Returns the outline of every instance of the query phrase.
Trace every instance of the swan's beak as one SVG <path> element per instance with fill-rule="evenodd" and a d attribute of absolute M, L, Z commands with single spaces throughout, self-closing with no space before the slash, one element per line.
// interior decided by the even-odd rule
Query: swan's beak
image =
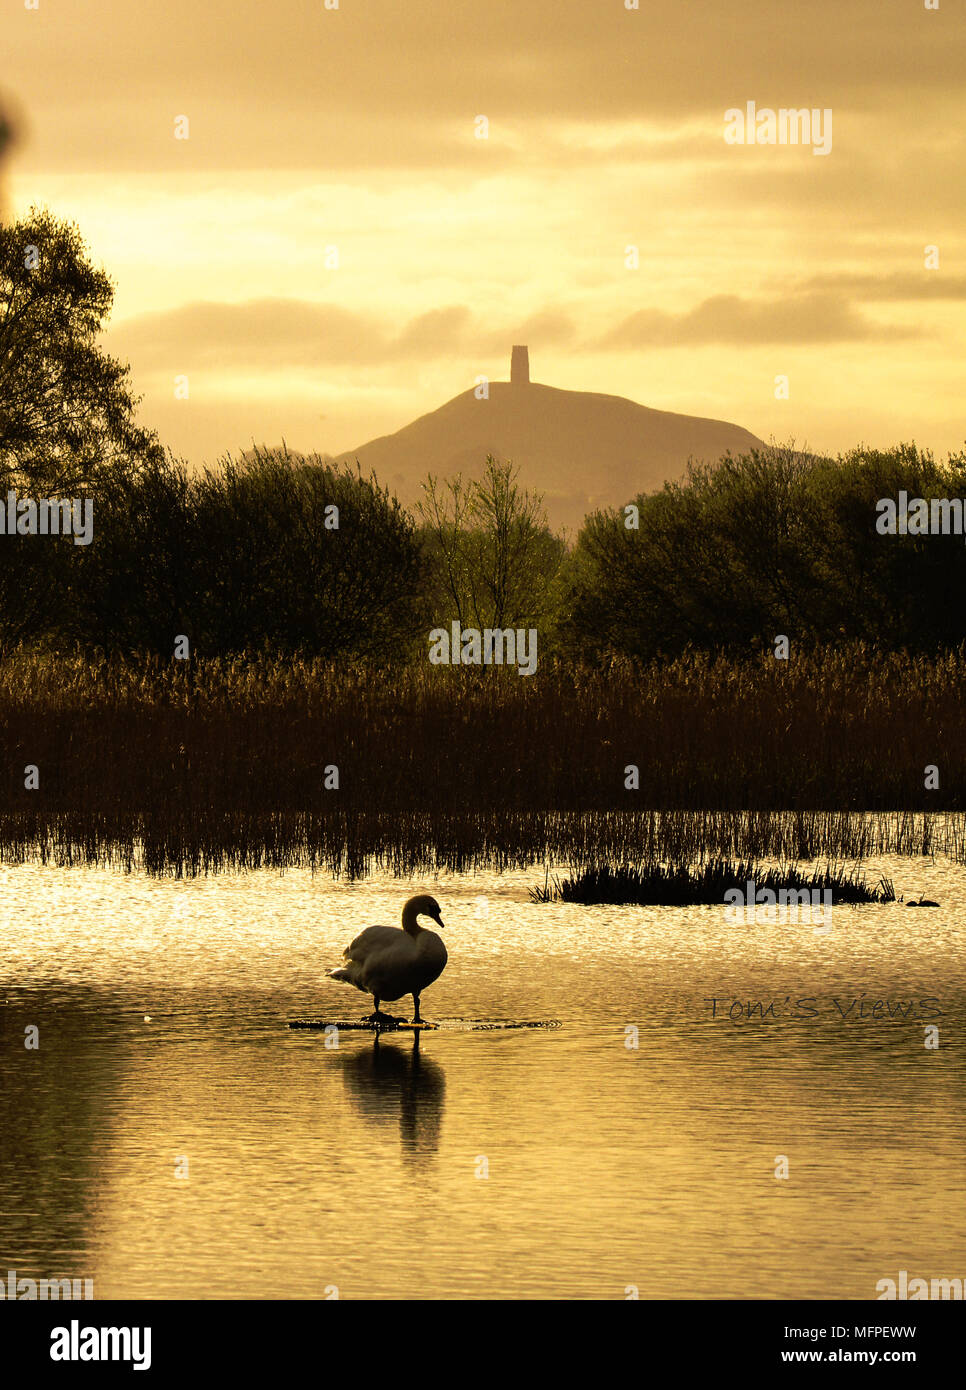
<path fill-rule="evenodd" d="M 433 916 L 433 919 L 440 928 L 444 928 L 444 924 L 440 916 Z"/>

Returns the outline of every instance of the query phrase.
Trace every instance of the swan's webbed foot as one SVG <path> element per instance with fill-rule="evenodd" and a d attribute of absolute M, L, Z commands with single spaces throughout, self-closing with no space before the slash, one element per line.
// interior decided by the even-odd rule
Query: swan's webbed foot
<path fill-rule="evenodd" d="M 364 1022 L 374 1024 L 382 1028 L 395 1028 L 400 1020 L 380 1010 L 376 1010 L 373 1014 L 367 1016 Z"/>

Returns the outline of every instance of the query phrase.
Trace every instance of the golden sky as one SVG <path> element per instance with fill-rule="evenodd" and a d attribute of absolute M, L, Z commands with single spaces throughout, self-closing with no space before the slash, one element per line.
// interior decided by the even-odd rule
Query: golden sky
<path fill-rule="evenodd" d="M 511 343 L 528 343 L 533 381 L 626 396 L 652 407 L 729 419 L 760 435 L 828 451 L 912 439 L 939 452 L 962 447 L 966 342 L 964 5 L 954 0 L 820 0 L 642 0 L 637 11 L 620 0 L 337 0 L 114 0 L 7 1 L 0 24 L 1 84 L 23 127 L 10 172 L 11 207 L 18 216 L 36 202 L 75 222 L 118 286 L 108 349 L 130 361 L 144 421 L 193 464 L 258 441 L 336 453 L 398 428 L 487 377 L 507 379 Z M 726 144 L 725 112 L 753 100 L 759 107 L 831 110 L 833 147 L 825 158 L 806 146 Z M 775 399 L 775 376 L 789 376 L 789 399 Z M 189 400 L 174 399 L 178 375 L 188 374 Z M 939 247 L 939 268 L 925 269 L 925 247 Z M 188 116 L 189 139 L 174 139 L 178 116 Z M 626 267 L 626 247 L 638 248 L 638 268 Z"/>

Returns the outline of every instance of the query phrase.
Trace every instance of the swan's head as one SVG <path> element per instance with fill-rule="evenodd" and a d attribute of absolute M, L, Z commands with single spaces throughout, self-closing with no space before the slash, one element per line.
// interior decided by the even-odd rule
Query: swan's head
<path fill-rule="evenodd" d="M 413 920 L 420 916 L 428 916 L 440 927 L 444 926 L 441 917 L 441 910 L 439 904 L 430 894 L 416 895 L 407 902 L 403 911 L 403 917 Z"/>

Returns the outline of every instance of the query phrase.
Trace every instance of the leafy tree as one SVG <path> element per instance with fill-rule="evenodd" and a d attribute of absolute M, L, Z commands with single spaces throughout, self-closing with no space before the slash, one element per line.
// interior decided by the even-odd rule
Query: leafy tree
<path fill-rule="evenodd" d="M 137 472 L 118 467 L 100 483 L 95 518 L 95 541 L 73 556 L 70 579 L 72 599 L 60 619 L 61 634 L 88 647 L 129 651 L 140 650 L 171 657 L 176 635 L 194 636 L 199 581 L 210 556 L 195 523 L 197 486 L 183 462 L 164 457 L 145 461 Z"/>
<path fill-rule="evenodd" d="M 424 497 L 417 505 L 433 587 L 431 598 L 434 623 L 454 620 L 477 629 L 532 625 L 549 617 L 554 605 L 554 584 L 566 548 L 548 527 L 541 497 L 518 486 L 519 470 L 488 455 L 482 479 L 465 483 L 461 476 L 442 482 L 431 474 L 423 485 Z"/>
<path fill-rule="evenodd" d="M 128 368 L 103 352 L 96 341 L 113 304 L 113 286 L 106 273 L 91 266 L 77 226 L 56 220 L 49 212 L 33 210 L 24 221 L 0 228 L 0 479 L 33 495 L 80 496 L 119 463 L 132 467 L 144 460 L 158 460 L 164 454 L 155 436 L 132 421 L 137 402 L 128 385 Z"/>
<path fill-rule="evenodd" d="M 809 462 L 789 448 L 726 458 L 712 466 L 691 466 L 684 482 L 667 483 L 660 492 L 635 498 L 636 517 L 620 509 L 596 512 L 586 520 L 575 549 L 567 629 L 570 645 L 592 656 L 611 649 L 644 658 L 674 656 L 689 646 L 732 649 L 763 640 L 769 624 L 776 631 L 800 630 L 815 583 L 808 549 L 809 525 L 804 488 Z"/>
<path fill-rule="evenodd" d="M 821 461 L 807 480 L 817 516 L 815 534 L 816 564 L 827 600 L 823 632 L 829 637 L 846 635 L 906 650 L 927 650 L 957 645 L 966 638 L 966 623 L 960 599 L 966 585 L 966 546 L 963 535 L 947 534 L 884 536 L 878 533 L 876 503 L 883 498 L 897 499 L 902 490 L 911 498 L 966 498 L 966 454 L 951 455 L 944 464 L 909 442 L 887 450 L 856 448 L 835 462 Z"/>
<path fill-rule="evenodd" d="M 0 227 L 0 505 L 11 489 L 26 497 L 92 497 L 95 501 L 95 534 L 102 518 L 98 505 L 119 476 L 161 464 L 164 454 L 154 435 L 133 423 L 136 402 L 127 382 L 128 369 L 102 352 L 95 341 L 111 308 L 113 289 L 106 274 L 90 265 L 77 227 L 55 220 L 49 213 L 33 210 L 25 221 Z M 78 617 L 68 607 L 83 558 L 70 537 L 4 537 L 0 539 L 0 651 L 24 641 L 57 637 Z"/>
<path fill-rule="evenodd" d="M 639 529 L 627 528 L 623 510 L 598 511 L 584 522 L 570 568 L 570 587 L 564 631 L 571 650 L 588 656 L 613 650 L 645 659 L 676 656 L 689 647 L 737 655 L 767 646 L 779 632 L 808 643 L 860 638 L 898 649 L 925 650 L 966 640 L 966 619 L 957 598 L 966 583 L 966 548 L 961 535 L 883 536 L 876 530 L 876 501 L 906 491 L 910 497 L 966 497 L 966 456 L 955 456 L 944 466 L 909 444 L 887 451 L 857 449 L 834 461 L 779 448 L 722 459 L 715 465 L 690 469 L 686 480 L 637 499 Z"/>
<path fill-rule="evenodd" d="M 286 450 L 257 450 L 239 461 L 227 456 L 218 471 L 206 470 L 194 488 L 192 542 L 198 577 L 193 613 L 201 650 L 227 652 L 265 648 L 281 653 L 301 653 L 325 657 L 352 656 L 388 660 L 403 652 L 415 638 L 422 585 L 422 559 L 411 518 L 384 488 L 346 467 L 336 467 L 314 456 L 293 459 Z"/>

